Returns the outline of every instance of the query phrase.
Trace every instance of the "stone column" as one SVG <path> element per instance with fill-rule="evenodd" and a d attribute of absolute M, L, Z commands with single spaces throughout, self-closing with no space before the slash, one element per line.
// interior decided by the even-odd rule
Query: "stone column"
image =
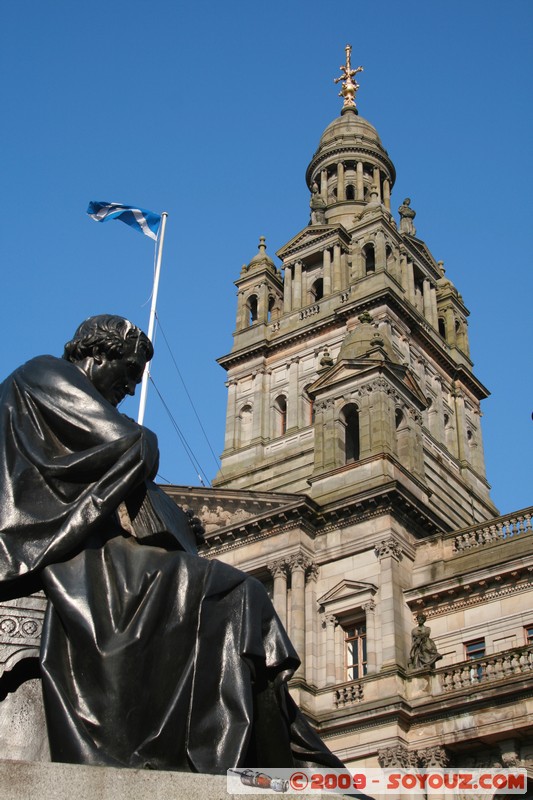
<path fill-rule="evenodd" d="M 352 273 L 349 278 L 350 282 L 354 280 L 358 280 L 364 277 L 364 267 L 361 246 L 357 243 L 353 241 L 352 248 Z"/>
<path fill-rule="evenodd" d="M 305 678 L 307 683 L 317 685 L 316 668 L 316 656 L 317 630 L 316 628 L 318 617 L 316 613 L 317 587 L 317 583 L 319 568 L 316 563 L 311 563 L 307 572 L 307 578 L 305 596 L 305 616 L 307 623 L 306 627 L 305 648 Z"/>
<path fill-rule="evenodd" d="M 408 298 L 409 295 L 409 284 L 408 273 L 407 258 L 405 253 L 400 251 L 400 268 L 401 284 Z"/>
<path fill-rule="evenodd" d="M 428 278 L 424 278 L 423 283 L 423 307 L 424 315 L 427 321 L 431 324 L 433 324 L 432 306 L 431 299 L 431 286 L 430 282 Z"/>
<path fill-rule="evenodd" d="M 253 394 L 254 398 L 253 405 L 252 436 L 252 440 L 255 439 L 261 438 L 263 434 L 263 415 L 264 385 L 264 370 L 258 370 L 253 375 Z"/>
<path fill-rule="evenodd" d="M 307 557 L 301 553 L 292 556 L 289 560 L 289 564 L 291 572 L 291 631 L 290 638 L 302 663 L 295 675 L 301 675 L 305 674 L 305 572 L 307 568 L 311 563 Z"/>
<path fill-rule="evenodd" d="M 335 627 L 335 683 L 341 683 L 347 681 L 347 675 L 345 669 L 345 632 L 340 624 Z"/>
<path fill-rule="evenodd" d="M 325 402 L 315 403 L 314 410 L 315 410 L 314 429 L 314 468 L 315 474 L 323 469 L 325 456 L 325 448 L 324 435 L 326 412 L 327 407 Z"/>
<path fill-rule="evenodd" d="M 337 164 L 337 201 L 340 202 L 344 201 L 346 199 L 345 194 L 345 180 L 344 165 L 342 161 Z"/>
<path fill-rule="evenodd" d="M 231 380 L 226 383 L 228 390 L 227 415 L 227 421 L 224 447 L 225 451 L 231 450 L 235 448 L 237 444 L 236 439 L 236 417 L 237 413 L 236 404 L 236 395 L 237 381 Z"/>
<path fill-rule="evenodd" d="M 284 280 L 284 312 L 287 313 L 292 310 L 292 265 L 286 263 L 285 267 Z"/>
<path fill-rule="evenodd" d="M 380 172 L 379 167 L 373 167 L 373 183 L 376 187 L 378 194 L 378 202 L 381 202 L 381 185 Z"/>
<path fill-rule="evenodd" d="M 242 330 L 248 327 L 248 309 L 246 303 L 245 297 L 245 293 L 243 290 L 239 290 L 238 293 L 237 316 L 237 330 Z"/>
<path fill-rule="evenodd" d="M 292 294 L 292 305 L 294 310 L 301 308 L 302 302 L 302 261 L 298 260 L 294 266 L 294 276 Z"/>
<path fill-rule="evenodd" d="M 460 462 L 470 462 L 469 444 L 467 438 L 467 430 L 465 408 L 464 393 L 459 389 L 455 389 L 453 393 L 454 397 L 456 424 L 457 446 L 457 454 Z"/>
<path fill-rule="evenodd" d="M 386 250 L 385 237 L 383 231 L 379 230 L 376 234 L 375 241 L 375 261 L 376 271 L 381 270 L 385 270 L 386 266 Z"/>
<path fill-rule="evenodd" d="M 283 559 L 278 559 L 268 564 L 267 567 L 273 577 L 273 605 L 284 627 L 286 627 L 287 621 L 287 562 Z"/>
<path fill-rule="evenodd" d="M 399 543 L 395 537 L 391 536 L 387 539 L 383 540 L 374 548 L 380 563 L 380 588 L 381 632 L 383 662 L 380 668 L 395 667 L 406 667 L 403 616 L 402 612 L 404 603 L 400 581 L 399 566 L 403 553 Z"/>
<path fill-rule="evenodd" d="M 261 323 L 267 322 L 268 318 L 268 288 L 266 282 L 262 281 L 258 288 L 258 306 L 257 321 Z"/>
<path fill-rule="evenodd" d="M 415 293 L 414 272 L 414 268 L 413 264 L 411 260 L 407 259 L 407 293 L 409 301 L 414 305 L 416 305 L 415 300 Z"/>
<path fill-rule="evenodd" d="M 430 291 L 431 295 L 431 322 L 434 328 L 438 331 L 438 313 L 437 309 L 436 288 L 432 283 Z"/>
<path fill-rule="evenodd" d="M 333 292 L 340 290 L 341 286 L 341 252 L 339 244 L 335 244 L 333 248 Z"/>
<path fill-rule="evenodd" d="M 363 162 L 359 161 L 356 168 L 356 176 L 357 200 L 362 201 L 364 200 L 364 191 L 363 168 Z"/>
<path fill-rule="evenodd" d="M 335 684 L 336 677 L 335 660 L 335 627 L 337 623 L 336 617 L 332 615 L 326 615 L 325 619 L 326 635 L 326 685 L 331 686 Z"/>
<path fill-rule="evenodd" d="M 294 357 L 289 362 L 289 383 L 288 392 L 287 415 L 287 430 L 296 429 L 298 426 L 298 410 L 300 398 L 298 372 L 299 357 Z"/>
<path fill-rule="evenodd" d="M 383 199 L 385 207 L 390 211 L 390 182 L 386 177 L 383 182 Z"/>
<path fill-rule="evenodd" d="M 447 306 L 444 310 L 446 323 L 446 339 L 448 343 L 452 347 L 456 345 L 455 317 L 453 309 L 451 306 Z"/>
<path fill-rule="evenodd" d="M 486 471 L 482 438 L 480 421 L 481 413 L 480 409 L 476 408 L 474 413 L 477 418 L 476 432 L 474 440 L 471 447 L 472 453 L 472 463 L 474 468 L 480 475 L 485 476 Z"/>
<path fill-rule="evenodd" d="M 322 197 L 327 203 L 328 199 L 328 186 L 327 173 L 327 169 L 323 169 L 320 174 L 320 192 Z"/>
<path fill-rule="evenodd" d="M 323 251 L 323 289 L 324 297 L 328 297 L 331 293 L 332 289 L 331 260 L 331 256 L 329 248 L 325 248 Z"/>
<path fill-rule="evenodd" d="M 375 613 L 376 605 L 374 600 L 370 600 L 362 606 L 365 612 L 367 647 L 367 674 L 375 673 L 377 669 L 377 645 L 375 617 Z"/>
<path fill-rule="evenodd" d="M 436 397 L 435 402 L 435 414 L 434 425 L 432 429 L 432 433 L 439 442 L 445 444 L 444 423 L 443 392 L 443 384 L 441 378 L 438 376 L 434 376 L 433 383 Z"/>

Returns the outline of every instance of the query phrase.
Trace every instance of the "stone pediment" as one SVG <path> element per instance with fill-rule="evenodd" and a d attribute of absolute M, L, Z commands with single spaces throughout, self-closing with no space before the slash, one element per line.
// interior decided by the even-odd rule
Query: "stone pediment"
<path fill-rule="evenodd" d="M 285 516 L 308 499 L 300 495 L 240 490 L 163 486 L 164 491 L 171 496 L 173 500 L 185 510 L 190 510 L 199 517 L 208 535 L 220 530 L 237 527 L 251 523 L 258 525 L 265 524 L 272 524 L 273 520 Z"/>
<path fill-rule="evenodd" d="M 377 591 L 377 587 L 371 583 L 367 583 L 344 579 L 317 600 L 318 604 L 324 611 L 327 616 L 333 616 L 336 620 L 348 617 L 362 609 L 365 610 L 374 608 L 374 596 Z"/>
<path fill-rule="evenodd" d="M 387 361 L 367 358 L 365 359 L 344 359 L 331 367 L 312 384 L 307 389 L 308 394 L 314 398 L 357 377 L 357 385 L 364 385 L 365 377 L 369 379 L 375 375 L 388 375 L 392 385 L 401 384 L 420 408 L 426 408 L 427 400 L 411 370 L 405 366 Z"/>
<path fill-rule="evenodd" d="M 365 594 L 373 595 L 377 592 L 377 588 L 374 584 L 358 581 L 343 579 L 330 590 L 319 598 L 317 602 L 321 605 L 328 605 L 334 602 L 348 598 L 353 598 Z"/>
<path fill-rule="evenodd" d="M 327 244 L 331 244 L 341 241 L 348 246 L 350 240 L 348 234 L 342 226 L 336 225 L 310 225 L 301 231 L 279 250 L 275 254 L 284 261 L 290 260 L 292 256 L 297 257 L 303 254 L 303 251 L 310 250 L 319 249 Z"/>

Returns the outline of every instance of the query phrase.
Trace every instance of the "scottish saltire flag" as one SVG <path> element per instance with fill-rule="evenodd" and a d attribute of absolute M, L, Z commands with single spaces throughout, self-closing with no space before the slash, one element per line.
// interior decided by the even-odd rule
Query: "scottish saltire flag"
<path fill-rule="evenodd" d="M 91 201 L 86 212 L 96 221 L 103 222 L 113 219 L 119 219 L 136 230 L 153 239 L 156 240 L 161 219 L 161 215 L 155 213 L 147 210 L 115 203 Z"/>

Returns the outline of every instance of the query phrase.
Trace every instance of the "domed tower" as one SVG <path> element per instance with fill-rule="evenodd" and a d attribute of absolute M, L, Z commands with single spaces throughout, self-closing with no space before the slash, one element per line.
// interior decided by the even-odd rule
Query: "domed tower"
<path fill-rule="evenodd" d="M 489 394 L 473 374 L 468 345 L 467 310 L 461 297 L 423 241 L 416 236 L 415 211 L 408 197 L 399 205 L 399 224 L 390 210 L 396 170 L 373 125 L 360 116 L 355 104 L 357 70 L 350 66 L 351 47 L 346 47 L 346 62 L 341 68 L 343 106 L 340 115 L 327 126 L 305 174 L 310 194 L 310 223 L 277 251 L 282 267 L 276 267 L 261 239 L 258 255 L 243 269 L 236 283 L 238 290 L 237 324 L 231 353 L 218 360 L 228 373 L 228 410 L 222 467 L 213 484 L 220 487 L 306 493 L 321 506 L 381 502 L 385 496 L 425 530 L 459 528 L 495 516 L 485 476 L 480 420 L 480 401 Z"/>

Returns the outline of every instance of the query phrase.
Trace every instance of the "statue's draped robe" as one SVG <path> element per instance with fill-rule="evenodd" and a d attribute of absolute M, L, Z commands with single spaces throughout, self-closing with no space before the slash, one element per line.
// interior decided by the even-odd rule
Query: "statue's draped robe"
<path fill-rule="evenodd" d="M 25 595 L 33 575 L 49 599 L 41 646 L 41 666 L 45 706 L 52 757 L 56 761 L 220 773 L 235 766 L 282 767 L 317 764 L 340 767 L 340 762 L 330 753 L 297 710 L 285 686 L 299 661 L 261 583 L 228 565 L 198 557 L 185 514 L 150 482 L 157 470 L 158 454 L 156 435 L 127 418 L 101 396 L 78 367 L 62 359 L 42 355 L 19 368 L 0 386 L 0 578 L 4 593 Z M 168 538 L 136 539 L 119 522 L 117 507 L 144 493 L 148 485 Z"/>

